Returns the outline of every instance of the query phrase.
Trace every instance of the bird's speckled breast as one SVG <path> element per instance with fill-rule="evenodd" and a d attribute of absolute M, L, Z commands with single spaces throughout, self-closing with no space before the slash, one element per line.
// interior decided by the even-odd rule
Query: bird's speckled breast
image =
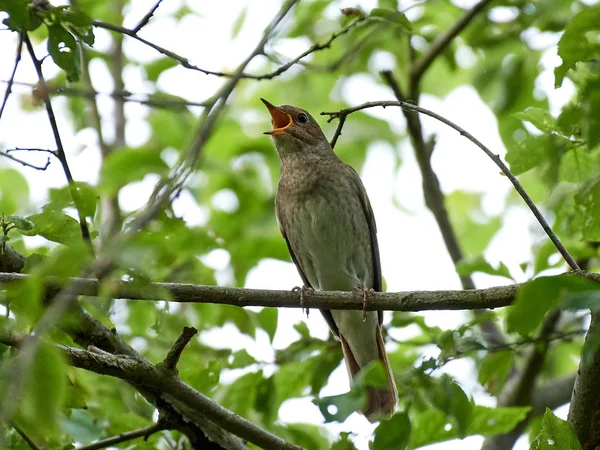
<path fill-rule="evenodd" d="M 300 266 L 313 288 L 321 290 L 350 290 L 356 287 L 373 287 L 373 269 L 370 256 L 371 252 L 370 234 L 356 183 L 352 178 L 357 175 L 352 171 L 348 171 L 340 161 L 340 166 L 335 169 L 320 167 L 327 170 L 296 171 L 292 176 L 283 177 L 280 183 L 276 200 L 277 217 Z"/>

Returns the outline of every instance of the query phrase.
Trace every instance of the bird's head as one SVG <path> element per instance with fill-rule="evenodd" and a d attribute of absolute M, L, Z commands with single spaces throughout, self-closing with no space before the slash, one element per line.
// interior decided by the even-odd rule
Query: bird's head
<path fill-rule="evenodd" d="M 331 152 L 331 148 L 323 132 L 318 124 L 310 114 L 304 110 L 293 106 L 285 105 L 276 107 L 261 97 L 262 101 L 270 112 L 272 119 L 273 129 L 264 133 L 272 136 L 275 142 L 277 149 L 282 157 L 286 154 L 298 152 L 313 152 L 317 153 L 326 152 Z"/>

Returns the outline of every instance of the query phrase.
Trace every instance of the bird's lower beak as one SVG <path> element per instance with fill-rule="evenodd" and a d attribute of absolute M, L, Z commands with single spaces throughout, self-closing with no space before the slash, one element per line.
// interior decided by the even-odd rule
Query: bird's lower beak
<path fill-rule="evenodd" d="M 260 99 L 265 105 L 269 111 L 272 118 L 273 130 L 267 131 L 263 134 L 268 134 L 273 136 L 281 134 L 285 134 L 288 132 L 286 130 L 290 127 L 292 123 L 292 119 L 290 115 L 286 113 L 266 100 L 262 98 Z"/>

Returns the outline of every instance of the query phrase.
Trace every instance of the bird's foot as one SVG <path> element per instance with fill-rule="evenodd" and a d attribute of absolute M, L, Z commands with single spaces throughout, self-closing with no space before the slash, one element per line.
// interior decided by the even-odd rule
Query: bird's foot
<path fill-rule="evenodd" d="M 299 293 L 300 300 L 300 304 L 303 313 L 306 312 L 307 319 L 309 316 L 309 308 L 305 308 L 304 305 L 304 297 L 306 293 L 312 293 L 314 292 L 313 288 L 304 285 L 301 287 L 296 286 L 292 290 L 292 292 L 297 293 Z"/>
<path fill-rule="evenodd" d="M 375 292 L 373 288 L 369 288 L 355 287 L 354 290 L 355 292 L 362 293 L 363 297 L 363 307 L 362 311 L 363 315 L 363 321 L 366 321 L 367 315 L 367 311 L 366 309 L 368 300 L 372 298 Z"/>

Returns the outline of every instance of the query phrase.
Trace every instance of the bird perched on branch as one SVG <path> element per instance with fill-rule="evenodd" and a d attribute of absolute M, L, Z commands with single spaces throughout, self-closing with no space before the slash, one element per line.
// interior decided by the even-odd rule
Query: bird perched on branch
<path fill-rule="evenodd" d="M 366 296 L 371 291 L 381 291 L 382 287 L 380 261 L 374 216 L 364 187 L 356 171 L 337 157 L 317 122 L 304 110 L 288 105 L 277 107 L 261 98 L 271 114 L 273 129 L 264 133 L 272 136 L 281 161 L 281 173 L 276 199 L 276 215 L 291 256 L 305 285 L 304 289 L 353 291 L 359 288 Z M 349 377 L 354 380 L 361 369 L 373 361 L 380 360 L 386 369 L 388 385 L 382 388 L 369 387 L 367 401 L 362 413 L 370 420 L 392 415 L 397 402 L 397 391 L 382 339 L 382 312 L 321 310 L 332 331 L 340 340 Z"/>

